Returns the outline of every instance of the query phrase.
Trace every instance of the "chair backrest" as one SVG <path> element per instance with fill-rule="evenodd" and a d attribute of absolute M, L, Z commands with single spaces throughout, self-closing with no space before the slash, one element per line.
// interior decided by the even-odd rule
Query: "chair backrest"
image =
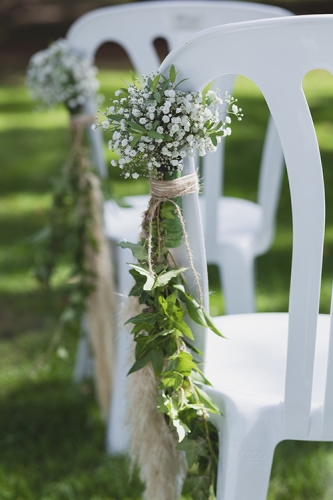
<path fill-rule="evenodd" d="M 251 79 L 262 91 L 274 120 L 280 137 L 285 158 L 291 195 L 293 230 L 292 265 L 289 304 L 289 329 L 285 392 L 285 419 L 286 433 L 306 433 L 309 425 L 316 333 L 319 303 L 325 218 L 324 188 L 321 158 L 312 119 L 302 87 L 303 78 L 311 70 L 321 68 L 333 73 L 333 15 L 293 17 L 246 22 L 212 28 L 194 36 L 168 56 L 159 69 L 165 74 L 172 63 L 178 68 L 180 78 L 189 78 L 180 88 L 184 90 L 198 90 L 220 75 L 239 74 Z M 332 392 L 333 374 L 330 368 L 326 384 L 326 403 L 331 405 L 330 414 L 332 419 Z M 332 365 L 333 348 L 331 339 L 328 367 Z M 205 56 L 214 53 L 214 57 Z"/>
<path fill-rule="evenodd" d="M 275 7 L 247 2 L 227 1 L 182 1 L 170 2 L 161 1 L 121 6 L 115 6 L 98 9 L 84 15 L 73 24 L 68 33 L 67 38 L 72 47 L 84 53 L 92 60 L 98 48 L 105 42 L 112 41 L 121 45 L 127 52 L 135 69 L 140 74 L 146 74 L 158 70 L 159 60 L 153 41 L 158 38 L 164 38 L 167 42 L 169 49 L 173 49 L 193 34 L 201 30 L 222 24 L 292 15 L 289 11 Z M 263 205 L 264 220 L 262 226 L 262 239 L 270 240 L 274 227 L 275 214 L 278 201 L 283 158 L 279 141 L 272 119 L 269 124 L 260 171 L 258 202 Z M 223 149 L 224 145 L 222 140 L 218 153 L 205 157 L 204 166 L 209 164 L 209 168 L 204 168 L 204 191 L 206 207 L 205 236 L 213 248 L 216 236 L 216 201 L 221 194 L 223 174 Z M 90 133 L 96 163 L 102 175 L 106 175 L 106 169 L 101 131 Z M 227 75 L 216 84 L 222 89 L 231 91 L 235 76 Z M 90 103 L 90 111 L 95 112 L 94 103 Z M 223 48 L 221 55 L 228 49 Z M 207 248 L 209 254 L 211 248 Z"/>

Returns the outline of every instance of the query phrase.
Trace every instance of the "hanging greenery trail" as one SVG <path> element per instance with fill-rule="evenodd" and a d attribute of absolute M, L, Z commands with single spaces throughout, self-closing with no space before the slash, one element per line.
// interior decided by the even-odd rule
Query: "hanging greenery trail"
<path fill-rule="evenodd" d="M 128 295 L 138 297 L 139 303 L 145 306 L 142 312 L 126 321 L 134 325 L 131 332 L 136 343 L 135 362 L 128 373 L 131 374 L 151 363 L 154 370 L 158 387 L 157 411 L 165 415 L 166 422 L 178 435 L 178 449 L 186 453 L 189 470 L 192 497 L 196 500 L 205 500 L 215 498 L 218 455 L 218 431 L 208 418 L 210 413 L 221 413 L 202 387 L 202 383 L 209 385 L 198 365 L 201 354 L 193 344 L 194 336 L 185 320 L 187 315 L 197 324 L 205 328 L 209 328 L 217 334 L 221 335 L 206 312 L 194 297 L 188 293 L 183 274 L 188 268 L 178 268 L 170 250 L 181 245 L 183 240 L 183 234 L 177 211 L 172 201 L 162 201 L 155 211 L 151 227 L 148 226 L 150 207 L 144 216 L 143 229 L 145 236 L 151 231 L 152 257 L 153 276 L 148 265 L 147 238 L 143 237 L 139 243 L 122 242 L 121 247 L 130 249 L 139 264 L 131 264 L 131 274 L 136 282 Z M 149 206 L 156 205 L 156 199 L 152 198 Z"/>

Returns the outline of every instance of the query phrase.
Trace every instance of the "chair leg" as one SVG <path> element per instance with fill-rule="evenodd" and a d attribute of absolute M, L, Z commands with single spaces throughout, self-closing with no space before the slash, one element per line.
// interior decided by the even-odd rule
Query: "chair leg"
<path fill-rule="evenodd" d="M 217 494 L 217 500 L 266 500 L 272 463 L 276 442 L 272 438 L 269 425 L 270 421 L 258 418 L 257 422 L 243 420 L 239 419 L 239 424 L 234 423 L 237 418 L 233 421 L 223 425 L 223 427 L 232 427 L 228 430 L 224 429 L 221 434 Z"/>
<path fill-rule="evenodd" d="M 251 313 L 255 312 L 255 283 L 254 262 L 252 254 L 245 249 L 232 246 L 222 249 L 220 261 L 218 262 L 220 273 L 221 283 L 225 301 L 226 314 L 234 314 Z"/>
<path fill-rule="evenodd" d="M 108 423 L 107 424 L 107 452 L 111 454 L 126 453 L 128 449 L 128 433 L 126 429 L 126 378 L 129 367 L 129 351 L 132 340 L 128 330 L 123 327 L 122 323 L 122 319 L 118 313 L 118 332 L 116 340 L 116 351 L 114 371 L 113 386 Z M 132 285 L 132 278 L 128 271 L 128 267 L 127 262 L 131 262 L 133 259 L 130 251 L 119 248 L 117 257 L 118 267 L 118 287 L 120 295 L 120 303 L 119 310 L 121 308 L 126 296 Z"/>
<path fill-rule="evenodd" d="M 93 363 L 93 359 L 90 348 L 89 341 L 89 335 L 86 315 L 84 315 L 81 322 L 81 329 L 76 354 L 73 377 L 73 382 L 77 384 L 81 383 L 86 378 L 93 378 L 94 372 Z"/>

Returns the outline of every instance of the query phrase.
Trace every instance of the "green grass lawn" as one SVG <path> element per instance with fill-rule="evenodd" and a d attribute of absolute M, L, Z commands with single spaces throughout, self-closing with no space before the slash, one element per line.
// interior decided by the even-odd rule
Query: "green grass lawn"
<path fill-rule="evenodd" d="M 112 500 L 141 499 L 142 488 L 135 474 L 130 481 L 126 459 L 122 457 L 110 458 L 105 455 L 105 429 L 98 412 L 91 382 L 77 388 L 71 381 L 77 340 L 74 335 L 58 336 L 57 319 L 65 304 L 63 276 L 66 272 L 66 263 L 55 278 L 53 289 L 47 292 L 40 289 L 31 271 L 34 263 L 34 250 L 28 238 L 45 223 L 51 198 L 51 181 L 58 173 L 65 159 L 70 145 L 67 134 L 68 119 L 64 110 L 48 111 L 36 114 L 24 88 L 22 75 L 12 75 L 1 82 L 0 93 L 0 402 L 0 500 Z M 333 496 L 333 447 L 329 444 L 286 442 L 279 445 L 276 452 L 268 500 L 331 500 Z M 258 90 L 243 78 L 234 90 L 245 112 L 244 121 L 236 125 L 228 143 L 225 194 L 255 199 L 257 176 L 256 166 L 259 162 L 261 147 L 268 111 Z M 257 304 L 260 311 L 270 310 L 283 311 L 287 309 L 291 248 L 291 215 L 287 181 L 285 178 L 280 205 L 276 239 L 271 251 L 257 261 Z M 314 118 L 323 160 L 327 200 L 333 199 L 333 78 L 324 71 L 307 75 L 304 86 Z M 328 313 L 333 267 L 333 210 L 328 209 L 321 310 Z M 116 196 L 148 191 L 145 182 L 123 181 L 115 168 L 110 173 L 110 191 Z M 123 71 L 101 72 L 102 91 L 109 97 L 126 76 Z M 215 270 L 212 266 L 209 270 L 210 277 L 212 314 L 223 313 L 223 303 Z M 63 347 L 68 356 L 61 356 L 62 350 L 56 349 L 49 357 L 44 356 L 52 345 Z"/>

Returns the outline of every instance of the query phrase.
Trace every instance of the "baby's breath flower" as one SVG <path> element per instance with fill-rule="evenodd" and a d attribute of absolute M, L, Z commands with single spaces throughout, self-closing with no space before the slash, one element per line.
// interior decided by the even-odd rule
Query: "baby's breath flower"
<path fill-rule="evenodd" d="M 30 60 L 27 71 L 26 82 L 29 92 L 32 98 L 47 107 L 53 107 L 57 104 L 61 103 L 66 105 L 71 110 L 75 110 L 83 106 L 89 99 L 95 95 L 99 87 L 99 83 L 96 77 L 97 68 L 91 65 L 90 61 L 82 55 L 71 48 L 66 40 L 60 39 L 48 46 L 48 49 L 36 53 Z"/>
<path fill-rule="evenodd" d="M 117 92 L 116 97 L 122 96 L 120 102 L 116 99 L 112 101 L 111 105 L 105 114 L 113 117 L 98 124 L 106 129 L 106 121 L 109 124 L 107 128 L 113 131 L 112 139 L 109 143 L 109 147 L 117 152 L 120 157 L 118 161 L 112 160 L 111 164 L 122 168 L 124 177 L 136 179 L 141 175 L 160 179 L 160 169 L 161 165 L 180 171 L 182 167 L 181 160 L 187 155 L 192 157 L 196 150 L 200 156 L 204 156 L 207 152 L 214 152 L 223 137 L 231 134 L 229 113 L 235 114 L 237 119 L 241 119 L 243 115 L 234 98 L 226 92 L 224 99 L 228 108 L 223 119 L 220 115 L 219 108 L 222 101 L 218 90 L 209 90 L 206 95 L 199 92 L 184 92 L 176 88 L 176 83 L 170 74 L 170 79 L 161 76 L 155 81 L 157 74 L 151 74 L 143 78 L 141 86 L 136 82 L 128 85 L 128 92 Z"/>

